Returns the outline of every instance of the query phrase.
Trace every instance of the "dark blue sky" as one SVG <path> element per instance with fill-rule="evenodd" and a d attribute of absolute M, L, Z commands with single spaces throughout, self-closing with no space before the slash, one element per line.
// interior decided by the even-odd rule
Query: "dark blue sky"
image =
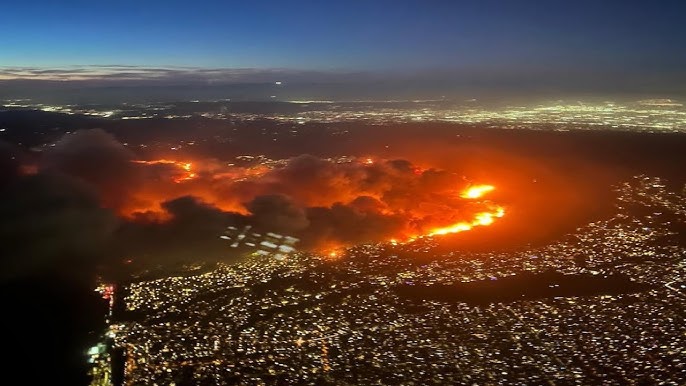
<path fill-rule="evenodd" d="M 0 12 L 0 66 L 21 68 L 107 65 L 274 69 L 329 71 L 382 71 L 398 73 L 455 72 L 526 75 L 540 73 L 563 77 L 568 73 L 601 75 L 617 71 L 635 76 L 660 77 L 677 74 L 681 80 L 686 67 L 686 1 L 525 1 L 458 1 L 258 1 L 181 1 L 165 0 L 113 1 L 5 1 Z"/>

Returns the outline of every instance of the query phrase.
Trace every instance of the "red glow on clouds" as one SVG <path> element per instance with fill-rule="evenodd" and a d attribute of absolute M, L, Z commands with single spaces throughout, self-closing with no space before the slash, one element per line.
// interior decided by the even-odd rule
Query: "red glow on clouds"
<path fill-rule="evenodd" d="M 350 162 L 337 163 L 309 156 L 300 156 L 274 166 L 237 166 L 213 160 L 178 160 L 167 158 L 134 161 L 148 177 L 132 191 L 131 197 L 118 210 L 125 217 L 164 222 L 171 218 L 163 203 L 185 196 L 192 196 L 225 212 L 233 212 L 249 216 L 254 214 L 249 203 L 259 197 L 278 195 L 286 196 L 306 218 L 299 222 L 314 228 L 330 226 L 329 236 L 321 242 L 327 245 L 347 245 L 346 238 L 337 236 L 338 231 L 359 227 L 369 227 L 367 239 L 389 240 L 393 243 L 403 243 L 427 236 L 438 236 L 462 232 L 491 225 L 505 214 L 505 208 L 483 198 L 496 188 L 491 185 L 465 185 L 459 176 L 440 170 L 415 166 L 406 161 L 388 161 L 369 157 Z M 328 251 L 338 252 L 329 246 Z"/>

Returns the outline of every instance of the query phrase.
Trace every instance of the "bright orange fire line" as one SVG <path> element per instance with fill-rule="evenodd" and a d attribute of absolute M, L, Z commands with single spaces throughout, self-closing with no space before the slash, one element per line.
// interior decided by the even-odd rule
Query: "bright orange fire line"
<path fill-rule="evenodd" d="M 471 230 L 474 226 L 487 226 L 493 224 L 496 218 L 504 217 L 505 211 L 503 207 L 496 207 L 495 211 L 477 213 L 471 221 L 460 222 L 447 227 L 433 229 L 427 236 L 443 235 Z"/>
<path fill-rule="evenodd" d="M 495 219 L 503 217 L 505 213 L 505 209 L 500 206 L 495 206 L 492 211 L 488 211 L 477 213 L 471 221 L 465 221 L 454 224 L 447 227 L 437 228 L 428 233 L 428 236 L 444 235 L 452 233 L 457 233 L 470 230 L 476 226 L 488 226 L 494 223 Z M 468 188 L 461 193 L 461 197 L 471 199 L 479 198 L 485 194 L 495 189 L 495 187 L 491 185 L 475 185 Z"/>

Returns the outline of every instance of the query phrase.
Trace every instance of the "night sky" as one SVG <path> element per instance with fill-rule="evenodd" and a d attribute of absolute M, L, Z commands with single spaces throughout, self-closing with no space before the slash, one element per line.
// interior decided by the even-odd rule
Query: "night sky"
<path fill-rule="evenodd" d="M 686 4 L 682 1 L 394 1 L 161 1 L 157 0 L 105 2 L 36 0 L 5 3 L 0 14 L 0 79 L 50 77 L 50 70 L 69 78 L 74 67 L 87 68 L 94 74 L 131 73 L 133 68 L 144 68 L 242 69 L 256 72 L 277 69 L 298 73 L 411 75 L 419 78 L 464 77 L 498 78 L 504 83 L 533 78 L 591 82 L 616 77 L 639 84 L 672 84 L 683 81 L 686 62 L 686 30 L 683 26 Z"/>

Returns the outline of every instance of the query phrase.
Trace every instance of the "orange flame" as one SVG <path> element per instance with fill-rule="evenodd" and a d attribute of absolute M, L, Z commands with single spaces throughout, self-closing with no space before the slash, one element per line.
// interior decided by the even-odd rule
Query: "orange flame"
<path fill-rule="evenodd" d="M 428 233 L 428 236 L 443 235 L 471 230 L 474 226 L 488 226 L 494 223 L 496 218 L 502 218 L 505 214 L 505 209 L 500 206 L 494 206 L 491 211 L 481 212 L 477 213 L 471 221 L 465 221 L 454 224 L 447 227 L 437 228 Z M 464 198 L 472 199 L 479 198 L 485 194 L 495 189 L 495 187 L 491 185 L 474 185 L 463 191 L 460 196 Z"/>
<path fill-rule="evenodd" d="M 488 212 L 481 212 L 476 214 L 473 220 L 469 222 L 461 222 L 442 228 L 433 229 L 427 236 L 444 235 L 451 233 L 457 233 L 470 230 L 476 226 L 487 226 L 493 224 L 496 218 L 504 217 L 505 211 L 503 207 L 496 207 L 494 211 Z"/>
<path fill-rule="evenodd" d="M 495 189 L 495 187 L 491 185 L 473 185 L 461 193 L 461 198 L 473 199 L 480 198 L 485 194 Z"/>

